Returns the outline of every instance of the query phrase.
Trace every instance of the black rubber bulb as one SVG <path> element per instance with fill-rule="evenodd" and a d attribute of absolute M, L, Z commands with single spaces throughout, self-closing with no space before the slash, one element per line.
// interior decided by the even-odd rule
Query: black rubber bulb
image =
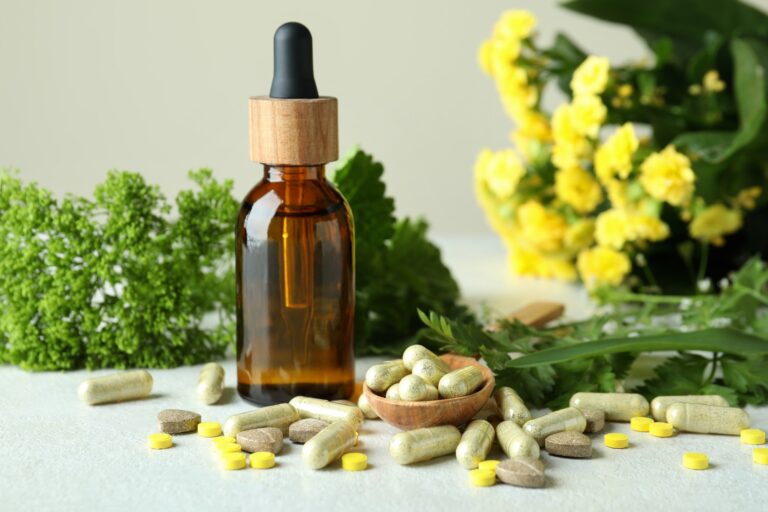
<path fill-rule="evenodd" d="M 312 39 L 310 31 L 302 24 L 295 22 L 289 22 L 280 26 L 274 34 L 274 72 L 270 92 L 270 97 L 277 98 L 287 98 L 302 99 L 319 98 L 313 72 Z"/>

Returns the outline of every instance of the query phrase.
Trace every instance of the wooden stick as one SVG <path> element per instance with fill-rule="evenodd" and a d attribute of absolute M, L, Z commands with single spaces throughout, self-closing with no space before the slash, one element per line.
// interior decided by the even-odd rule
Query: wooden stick
<path fill-rule="evenodd" d="M 546 301 L 538 301 L 530 303 L 523 307 L 509 314 L 506 318 L 510 321 L 518 320 L 520 322 L 533 327 L 541 327 L 563 315 L 565 309 L 562 303 Z M 487 326 L 487 330 L 498 331 L 501 326 L 497 321 Z"/>

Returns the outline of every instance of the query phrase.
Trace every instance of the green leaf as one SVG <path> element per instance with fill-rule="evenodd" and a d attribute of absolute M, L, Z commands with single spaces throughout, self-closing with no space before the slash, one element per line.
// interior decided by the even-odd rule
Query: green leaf
<path fill-rule="evenodd" d="M 735 353 L 768 353 L 768 341 L 730 328 L 711 328 L 694 332 L 670 333 L 613 339 L 604 339 L 565 346 L 546 349 L 512 360 L 510 367 L 526 367 L 563 362 L 576 358 L 587 358 L 602 355 L 629 352 L 676 351 L 695 350 Z"/>

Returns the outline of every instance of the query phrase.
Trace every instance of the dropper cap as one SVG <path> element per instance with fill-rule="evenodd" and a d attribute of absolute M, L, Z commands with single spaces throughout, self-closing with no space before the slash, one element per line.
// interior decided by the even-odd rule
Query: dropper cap
<path fill-rule="evenodd" d="M 315 165 L 324 164 L 338 159 L 338 137 L 337 102 L 335 98 L 318 96 L 313 71 L 312 36 L 308 29 L 300 23 L 290 22 L 278 27 L 274 37 L 274 70 L 270 96 L 254 97 L 249 99 L 250 127 L 250 154 L 252 160 L 271 165 Z"/>

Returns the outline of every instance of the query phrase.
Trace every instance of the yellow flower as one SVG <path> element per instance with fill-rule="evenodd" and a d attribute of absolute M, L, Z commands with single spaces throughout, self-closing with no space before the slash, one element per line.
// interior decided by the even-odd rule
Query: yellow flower
<path fill-rule="evenodd" d="M 639 145 L 632 123 L 625 123 L 612 134 L 598 149 L 595 153 L 595 157 L 594 161 L 596 174 L 604 184 L 610 183 L 614 175 L 618 174 L 622 179 L 626 179 L 632 170 L 632 158 Z"/>
<path fill-rule="evenodd" d="M 619 180 L 611 179 L 606 185 L 609 200 L 613 208 L 620 209 L 627 209 L 629 206 L 629 199 L 627 190 L 628 188 L 627 183 Z"/>
<path fill-rule="evenodd" d="M 573 264 L 568 259 L 561 257 L 545 255 L 536 251 L 528 250 L 510 244 L 509 249 L 509 262 L 512 272 L 517 275 L 526 276 L 548 278 L 554 278 L 568 281 L 576 279 L 576 271 Z"/>
<path fill-rule="evenodd" d="M 578 212 L 584 214 L 591 212 L 601 202 L 603 197 L 600 186 L 590 173 L 579 167 L 570 167 L 558 171 L 555 175 L 555 190 L 557 197 L 567 204 L 571 206 Z"/>
<path fill-rule="evenodd" d="M 499 68 L 495 70 L 496 83 L 503 103 L 510 116 L 517 121 L 535 105 L 538 99 L 538 90 L 533 86 L 528 84 L 528 79 L 524 69 L 510 65 L 504 68 Z"/>
<path fill-rule="evenodd" d="M 591 245 L 594 241 L 595 220 L 589 218 L 585 218 L 577 221 L 568 227 L 564 237 L 564 243 L 567 249 L 577 252 Z"/>
<path fill-rule="evenodd" d="M 719 74 L 717 70 L 710 70 L 705 73 L 703 78 L 702 83 L 704 90 L 711 92 L 722 92 L 725 88 L 725 84 L 720 78 Z"/>
<path fill-rule="evenodd" d="M 648 241 L 658 241 L 669 237 L 669 228 L 665 223 L 656 217 L 640 213 L 631 213 L 623 210 L 611 209 L 600 214 L 597 218 L 595 232 L 595 237 L 599 245 L 616 249 L 621 249 L 627 242 Z"/>
<path fill-rule="evenodd" d="M 552 140 L 552 135 L 548 119 L 540 113 L 533 110 L 528 110 L 520 113 L 516 121 L 518 125 L 516 130 L 511 134 L 511 138 L 517 148 L 526 158 L 531 159 L 534 157 L 533 151 L 537 147 Z"/>
<path fill-rule="evenodd" d="M 624 278 L 631 270 L 631 264 L 627 255 L 623 253 L 609 248 L 601 247 L 585 250 L 578 255 L 577 266 L 580 276 L 587 287 L 591 289 L 600 285 L 606 284 L 615 286 L 621 284 Z"/>
<path fill-rule="evenodd" d="M 489 76 L 493 76 L 494 56 L 494 44 L 492 40 L 485 40 L 478 49 L 478 57 L 477 55 L 478 62 L 482 70 Z"/>
<path fill-rule="evenodd" d="M 634 87 L 630 84 L 623 84 L 618 87 L 617 92 L 618 96 L 622 98 L 627 98 L 631 96 L 634 92 Z"/>
<path fill-rule="evenodd" d="M 552 160 L 555 166 L 559 168 L 567 168 L 579 166 L 581 158 L 585 156 L 589 148 L 587 140 L 574 128 L 571 106 L 567 104 L 561 104 L 554 112 L 552 118 L 552 134 L 554 142 L 552 150 Z"/>
<path fill-rule="evenodd" d="M 517 154 L 512 150 L 505 150 L 494 152 L 486 149 L 479 154 L 475 165 L 475 176 L 480 182 L 485 184 L 490 192 L 499 199 L 506 199 L 513 195 L 521 178 L 524 174 L 525 170 Z"/>
<path fill-rule="evenodd" d="M 692 237 L 717 246 L 721 246 L 725 243 L 724 236 L 735 232 L 739 230 L 742 224 L 742 215 L 739 210 L 729 209 L 723 205 L 718 203 L 707 208 L 698 214 L 689 225 L 689 231 Z"/>
<path fill-rule="evenodd" d="M 597 137 L 600 127 L 605 120 L 607 113 L 607 109 L 598 96 L 590 95 L 576 96 L 571 105 L 571 110 L 572 124 L 574 128 L 579 134 L 593 138 Z"/>
<path fill-rule="evenodd" d="M 736 199 L 736 203 L 743 208 L 747 210 L 751 210 L 755 208 L 756 204 L 756 200 L 762 193 L 762 188 L 758 186 L 753 186 L 740 191 Z"/>
<path fill-rule="evenodd" d="M 553 252 L 561 249 L 564 236 L 567 226 L 564 218 L 555 212 L 548 210 L 540 203 L 534 200 L 529 200 L 517 209 L 517 224 L 520 230 L 522 240 L 532 249 L 543 252 Z"/>
<path fill-rule="evenodd" d="M 524 10 L 510 10 L 503 13 L 494 28 L 494 37 L 505 40 L 508 39 L 519 40 L 529 37 L 536 25 L 537 21 L 533 14 Z"/>
<path fill-rule="evenodd" d="M 694 190 L 695 175 L 691 167 L 690 160 L 684 155 L 676 151 L 674 147 L 670 145 L 660 152 L 651 154 L 641 165 L 640 183 L 651 197 L 668 203 L 675 206 L 685 205 L 689 202 Z"/>
<path fill-rule="evenodd" d="M 589 56 L 584 60 L 574 72 L 570 85 L 575 96 L 586 95 L 596 95 L 600 94 L 605 90 L 608 80 L 608 74 L 610 66 L 608 59 L 603 57 Z"/>
<path fill-rule="evenodd" d="M 516 67 L 515 63 L 520 53 L 520 46 L 518 41 L 512 40 L 506 40 L 502 41 L 496 40 L 491 43 L 490 50 L 487 50 L 490 65 L 491 75 L 498 79 L 496 80 L 508 78 L 504 76 L 509 73 L 522 72 L 523 81 L 527 83 L 524 70 Z"/>

